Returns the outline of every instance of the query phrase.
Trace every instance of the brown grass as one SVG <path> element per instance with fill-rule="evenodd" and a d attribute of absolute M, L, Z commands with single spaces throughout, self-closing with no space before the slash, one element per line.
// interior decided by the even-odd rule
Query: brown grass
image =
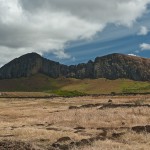
<path fill-rule="evenodd" d="M 75 149 L 92 150 L 97 150 L 101 149 L 105 150 L 115 150 L 113 149 L 122 150 L 132 149 L 134 150 L 141 149 L 148 150 L 150 143 L 150 133 L 136 133 L 131 131 L 131 127 L 139 125 L 150 125 L 150 108 L 146 107 L 126 108 L 120 108 L 112 109 L 114 108 L 100 110 L 99 107 L 90 108 L 74 109 L 70 110 L 68 109 L 70 105 L 80 106 L 84 104 L 108 103 L 108 100 L 111 99 L 115 103 L 134 103 L 141 100 L 145 103 L 150 104 L 150 96 L 140 96 L 129 96 L 125 97 L 121 96 L 111 97 L 89 97 L 67 98 L 40 99 L 28 99 L 24 100 L 20 99 L 0 99 L 0 139 L 1 141 L 5 140 L 30 142 L 39 145 L 47 149 L 47 146 L 52 144 L 62 137 L 70 137 L 74 141 L 80 141 L 80 140 L 98 136 L 99 134 L 103 133 L 103 127 L 107 130 L 106 140 L 103 141 L 99 140 L 94 142 L 89 146 L 75 147 Z M 112 134 L 118 132 L 125 133 L 121 137 L 113 139 Z M 77 127 L 83 127 L 86 129 L 74 129 Z"/>

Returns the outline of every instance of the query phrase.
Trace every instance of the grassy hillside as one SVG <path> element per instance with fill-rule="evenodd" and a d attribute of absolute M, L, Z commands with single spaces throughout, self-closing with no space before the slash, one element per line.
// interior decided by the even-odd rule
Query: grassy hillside
<path fill-rule="evenodd" d="M 104 94 L 108 94 L 113 92 L 118 93 L 141 93 L 150 92 L 150 82 L 143 82 L 135 81 L 124 79 L 111 80 L 103 79 L 93 79 L 95 80 L 89 79 L 79 80 L 73 79 L 72 82 L 72 84 L 66 85 L 60 89 L 65 90 L 76 90 L 78 91 L 87 93 L 92 94 L 97 94 L 101 93 Z"/>
<path fill-rule="evenodd" d="M 65 95 L 70 91 L 69 93 L 74 95 L 76 92 L 78 96 L 82 93 L 93 94 L 108 94 L 113 92 L 118 93 L 139 93 L 150 92 L 150 82 L 142 82 L 129 80 L 123 79 L 112 80 L 102 79 L 84 79 L 84 80 L 68 78 L 64 78 L 54 79 L 47 76 L 40 74 L 38 74 L 31 77 L 26 78 L 14 79 L 0 80 L 0 91 L 5 91 L 9 92 L 14 91 L 35 92 L 45 92 L 54 93 L 58 95 Z"/>

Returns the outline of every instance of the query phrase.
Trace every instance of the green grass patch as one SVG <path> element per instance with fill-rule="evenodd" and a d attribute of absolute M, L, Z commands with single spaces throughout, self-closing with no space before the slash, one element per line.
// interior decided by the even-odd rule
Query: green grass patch
<path fill-rule="evenodd" d="M 125 93 L 141 93 L 150 92 L 150 83 L 148 82 L 143 82 L 133 81 L 135 82 L 131 81 L 129 82 L 127 82 L 123 83 L 122 88 L 122 92 Z"/>
<path fill-rule="evenodd" d="M 86 94 L 87 93 L 83 93 L 75 90 L 76 91 L 72 91 L 60 90 L 51 90 L 53 91 L 48 91 L 48 93 L 54 94 L 58 96 L 67 97 L 72 97 L 81 96 L 85 96 Z"/>

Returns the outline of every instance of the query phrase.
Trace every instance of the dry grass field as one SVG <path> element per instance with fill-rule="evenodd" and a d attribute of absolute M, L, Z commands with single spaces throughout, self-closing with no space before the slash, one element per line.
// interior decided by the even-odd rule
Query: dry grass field
<path fill-rule="evenodd" d="M 0 150 L 150 150 L 150 95 L 131 95 L 129 96 L 89 96 L 68 98 L 60 97 L 45 99 L 30 98 L 26 99 L 16 98 L 0 98 Z"/>

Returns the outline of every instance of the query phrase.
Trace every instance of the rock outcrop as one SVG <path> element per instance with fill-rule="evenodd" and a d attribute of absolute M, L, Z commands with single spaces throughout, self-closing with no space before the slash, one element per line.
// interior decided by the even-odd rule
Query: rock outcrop
<path fill-rule="evenodd" d="M 115 79 L 122 78 L 135 80 L 142 81 L 150 81 L 150 59 L 149 59 L 121 54 L 112 54 L 101 57 L 98 57 L 93 61 L 90 60 L 88 63 L 79 64 L 77 65 L 73 65 L 69 66 L 61 64 L 58 62 L 52 61 L 42 57 L 39 55 L 35 53 L 29 53 L 13 60 L 7 64 L 0 68 L 0 79 L 7 79 L 25 77 L 31 76 L 35 74 L 40 73 L 47 75 L 53 78 L 64 77 L 69 77 L 82 79 L 87 78 L 100 78 Z"/>

